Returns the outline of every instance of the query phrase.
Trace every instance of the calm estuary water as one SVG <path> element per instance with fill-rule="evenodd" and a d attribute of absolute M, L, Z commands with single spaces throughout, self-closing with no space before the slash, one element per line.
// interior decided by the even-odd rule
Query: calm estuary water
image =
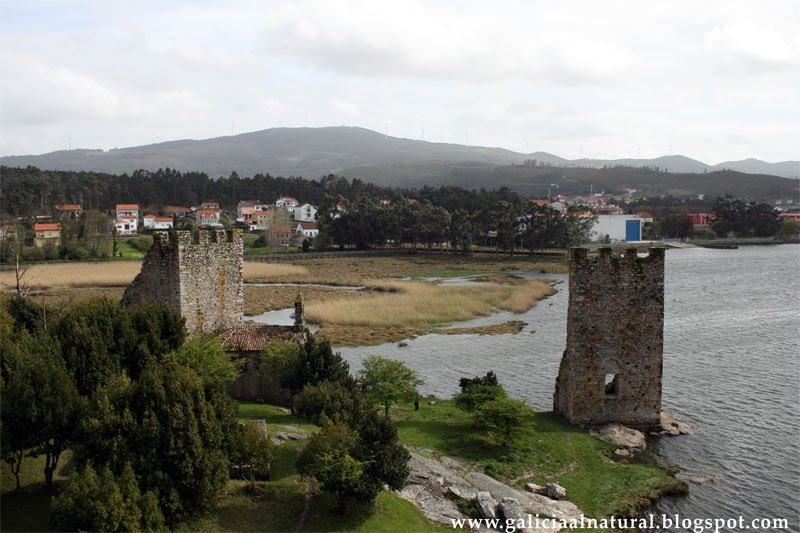
<path fill-rule="evenodd" d="M 714 481 L 706 485 L 690 484 L 689 496 L 663 499 L 655 511 L 678 514 L 687 518 L 734 517 L 788 518 L 791 531 L 800 531 L 800 348 L 800 246 L 788 245 L 771 247 L 743 247 L 737 250 L 677 249 L 666 252 L 665 338 L 663 407 L 699 428 L 694 435 L 656 439 L 649 444 L 649 457 L 659 463 L 680 465 L 688 476 L 710 476 Z M 393 344 L 364 348 L 341 348 L 342 353 L 356 371 L 365 356 L 376 354 L 401 360 L 418 371 L 425 381 L 423 392 L 446 397 L 456 392 L 459 378 L 494 370 L 511 395 L 526 399 L 537 410 L 551 410 L 553 388 L 565 342 L 567 292 L 566 276 L 546 275 L 559 281 L 559 292 L 522 315 L 499 313 L 457 325 L 477 325 L 520 319 L 529 324 L 517 335 L 486 336 L 468 335 L 452 336 L 428 335 L 409 341 L 406 348 Z M 525 277 L 543 277 L 529 272 Z"/>

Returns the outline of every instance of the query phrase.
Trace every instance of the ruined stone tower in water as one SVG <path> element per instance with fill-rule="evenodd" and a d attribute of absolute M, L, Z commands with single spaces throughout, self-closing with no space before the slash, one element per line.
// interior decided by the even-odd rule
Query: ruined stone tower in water
<path fill-rule="evenodd" d="M 577 248 L 570 251 L 569 300 L 566 349 L 561 362 L 554 395 L 554 410 L 575 425 L 590 426 L 616 422 L 633 428 L 646 429 L 658 427 L 660 423 L 663 357 L 664 293 L 664 249 L 652 248 L 646 257 L 638 257 L 636 249 L 629 249 L 621 256 L 603 247 L 597 256 L 590 256 L 587 249 Z"/>
<path fill-rule="evenodd" d="M 179 311 L 186 320 L 186 330 L 211 332 L 240 325 L 242 321 L 244 296 L 243 287 L 243 235 L 241 230 L 218 231 L 214 230 L 193 232 L 185 231 L 155 232 L 153 245 L 146 254 L 140 272 L 126 290 L 122 299 L 123 305 L 132 305 L 146 301 L 162 302 Z"/>

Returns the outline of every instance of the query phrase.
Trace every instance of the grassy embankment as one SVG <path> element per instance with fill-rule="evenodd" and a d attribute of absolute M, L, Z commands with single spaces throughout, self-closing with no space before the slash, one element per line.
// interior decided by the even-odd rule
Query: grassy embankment
<path fill-rule="evenodd" d="M 421 402 L 420 411 L 414 411 L 413 405 L 403 405 L 393 411 L 402 442 L 466 461 L 484 469 L 486 473 L 504 482 L 522 487 L 529 482 L 540 484 L 555 481 L 567 489 L 568 499 L 577 505 L 590 517 L 634 515 L 662 495 L 685 493 L 688 487 L 666 470 L 656 465 L 616 463 L 609 458 L 615 447 L 589 435 L 587 431 L 571 426 L 552 413 L 535 413 L 525 425 L 517 442 L 507 450 L 488 444 L 473 427 L 470 415 L 456 408 L 452 401 L 432 399 L 436 405 L 430 405 L 430 401 Z"/>
<path fill-rule="evenodd" d="M 296 471 L 294 463 L 302 441 L 288 441 L 274 448 L 271 482 L 258 482 L 256 493 L 247 492 L 245 481 L 230 480 L 208 514 L 179 525 L 178 531 L 294 531 L 303 510 L 307 484 Z M 303 531 L 352 531 L 375 532 L 414 531 L 424 532 L 445 531 L 431 524 L 414 505 L 388 492 L 381 493 L 374 505 L 356 508 L 350 515 L 343 517 L 336 512 L 334 498 L 321 492 L 313 485 L 310 511 Z M 7 463 L 1 465 L 0 531 L 50 531 L 50 493 L 44 489 L 43 458 L 34 459 L 27 458 L 23 461 L 22 478 L 24 494 L 13 494 L 14 480 Z M 284 426 L 289 425 L 306 432 L 314 430 L 314 426 L 291 416 L 282 409 L 274 406 L 243 403 L 240 408 L 240 419 L 266 419 L 271 431 L 280 430 Z M 71 454 L 66 452 L 55 478 L 56 484 L 55 493 L 62 488 L 67 476 L 72 469 Z"/>
<path fill-rule="evenodd" d="M 245 261 L 245 282 L 290 283 L 311 283 L 333 285 L 365 286 L 373 290 L 357 291 L 325 287 L 272 285 L 260 286 L 249 284 L 245 286 L 245 315 L 255 315 L 266 311 L 291 307 L 298 293 L 305 298 L 308 320 L 322 324 L 322 334 L 338 345 L 372 345 L 400 340 L 433 331 L 449 334 L 475 333 L 480 334 L 513 333 L 521 330 L 519 321 L 465 330 L 443 330 L 442 326 L 500 309 L 522 312 L 553 291 L 542 282 L 530 282 L 508 275 L 504 271 L 516 269 L 563 272 L 566 265 L 548 260 L 491 257 L 415 256 L 409 257 L 316 259 L 293 263 L 270 263 Z M 125 287 L 139 271 L 141 263 L 119 261 L 108 263 L 71 263 L 34 265 L 24 277 L 50 303 L 81 300 L 103 294 L 115 299 L 120 298 Z M 422 279 L 470 276 L 486 284 L 466 286 L 451 286 Z M 14 285 L 14 272 L 0 272 L 0 284 L 8 288 Z"/>

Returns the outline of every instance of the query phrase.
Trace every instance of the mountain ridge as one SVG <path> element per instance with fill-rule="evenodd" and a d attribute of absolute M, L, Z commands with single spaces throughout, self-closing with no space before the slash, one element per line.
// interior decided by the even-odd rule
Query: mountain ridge
<path fill-rule="evenodd" d="M 361 127 L 332 126 L 317 128 L 274 128 L 205 139 L 179 139 L 158 143 L 105 150 L 89 149 L 62 150 L 36 155 L 14 155 L 0 157 L 0 165 L 11 166 L 33 165 L 46 170 L 86 170 L 119 173 L 129 173 L 138 168 L 150 170 L 167 167 L 183 171 L 199 170 L 212 175 L 226 175 L 233 171 L 247 175 L 266 172 L 277 175 L 300 175 L 311 178 L 365 165 L 386 166 L 413 162 L 446 161 L 461 163 L 469 161 L 499 165 L 521 164 L 534 159 L 541 163 L 577 167 L 601 168 L 610 166 L 655 167 L 672 172 L 693 173 L 726 170 L 800 178 L 800 161 L 765 162 L 755 158 L 724 162 L 713 165 L 681 155 L 669 155 L 648 159 L 625 158 L 617 159 L 582 158 L 571 160 L 546 152 L 521 153 L 499 147 L 469 146 L 457 144 L 426 141 L 389 136 Z"/>

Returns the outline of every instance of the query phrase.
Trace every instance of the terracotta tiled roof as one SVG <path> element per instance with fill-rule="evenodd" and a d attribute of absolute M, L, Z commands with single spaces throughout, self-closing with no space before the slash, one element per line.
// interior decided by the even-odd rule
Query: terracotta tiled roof
<path fill-rule="evenodd" d="M 302 228 L 306 230 L 317 229 L 317 225 L 315 222 L 305 221 L 300 221 L 299 224 Z"/>
<path fill-rule="evenodd" d="M 70 204 L 66 204 L 62 205 L 56 205 L 55 208 L 58 211 L 81 211 L 81 207 L 80 205 Z"/>
<path fill-rule="evenodd" d="M 636 214 L 641 218 L 654 218 L 653 215 L 648 212 L 644 211 L 640 212 Z"/>
<path fill-rule="evenodd" d="M 304 333 L 296 331 L 293 326 L 285 326 L 254 324 L 248 324 L 223 331 L 220 335 L 220 340 L 224 349 L 228 351 L 261 351 L 272 344 L 291 343 L 301 343 L 304 339 Z"/>
<path fill-rule="evenodd" d="M 34 231 L 61 231 L 61 225 L 57 223 L 39 223 L 34 225 Z"/>
<path fill-rule="evenodd" d="M 219 215 L 220 211 L 216 209 L 199 209 L 198 208 L 197 213 L 202 216 L 215 215 Z"/>
<path fill-rule="evenodd" d="M 173 222 L 173 221 L 172 217 L 154 217 L 155 222 Z"/>
<path fill-rule="evenodd" d="M 137 210 L 139 209 L 139 205 L 137 204 L 117 204 L 116 207 L 117 210 Z"/>

